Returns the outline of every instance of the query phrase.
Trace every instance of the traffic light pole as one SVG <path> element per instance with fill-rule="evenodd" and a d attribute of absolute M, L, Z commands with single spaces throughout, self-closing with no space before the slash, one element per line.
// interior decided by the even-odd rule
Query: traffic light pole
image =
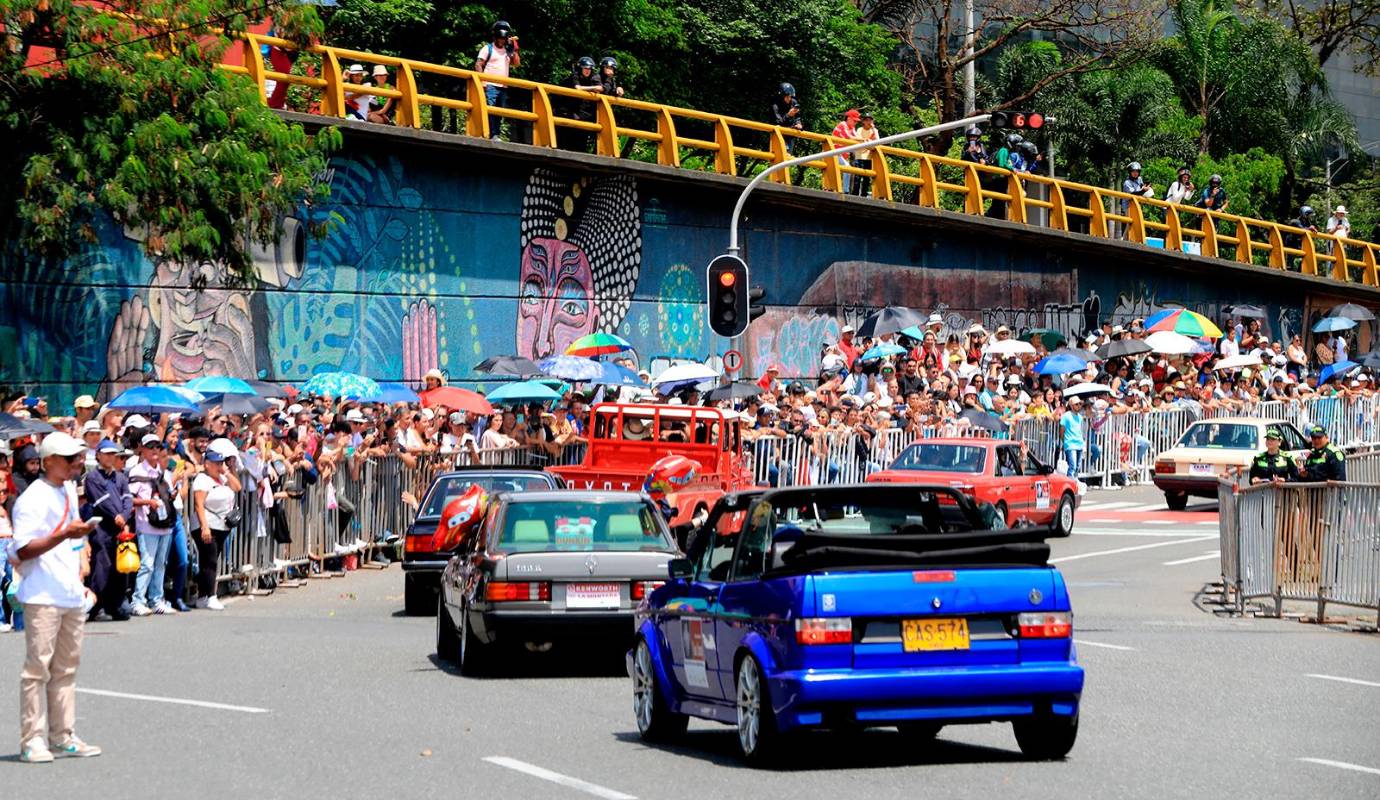
<path fill-rule="evenodd" d="M 738 230 L 743 209 L 750 194 L 764 181 L 775 173 L 813 161 L 896 143 L 955 129 L 961 129 L 988 121 L 991 115 L 981 114 L 946 123 L 896 134 L 878 139 L 849 145 L 810 155 L 790 159 L 770 166 L 755 176 L 744 189 L 736 202 L 731 219 L 727 254 L 737 256 L 740 252 Z"/>

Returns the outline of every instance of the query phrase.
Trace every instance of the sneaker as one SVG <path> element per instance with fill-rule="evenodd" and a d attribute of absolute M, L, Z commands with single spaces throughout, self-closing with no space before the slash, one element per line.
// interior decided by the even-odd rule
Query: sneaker
<path fill-rule="evenodd" d="M 0 633 L 4 633 L 9 632 L 13 629 L 10 623 L 0 623 Z"/>
<path fill-rule="evenodd" d="M 21 746 L 20 761 L 28 763 L 50 763 L 54 761 L 54 757 L 42 737 L 35 736 Z"/>
<path fill-rule="evenodd" d="M 71 735 L 66 741 L 55 748 L 55 754 L 59 757 L 85 758 L 98 756 L 102 754 L 101 748 L 84 742 L 75 735 Z"/>
<path fill-rule="evenodd" d="M 165 601 L 161 601 L 153 607 L 153 613 L 162 615 L 163 614 L 174 614 L 178 613 L 174 607 Z"/>
<path fill-rule="evenodd" d="M 182 613 L 188 612 L 192 609 L 187 605 L 183 599 L 179 598 L 172 603 L 172 606 L 175 611 Z"/>
<path fill-rule="evenodd" d="M 206 598 L 202 598 L 197 601 L 197 608 L 209 610 L 224 610 L 225 606 L 219 601 L 218 597 L 213 596 Z"/>
<path fill-rule="evenodd" d="M 148 616 L 154 613 L 147 605 L 140 603 L 132 606 L 129 613 L 133 616 L 140 617 Z"/>

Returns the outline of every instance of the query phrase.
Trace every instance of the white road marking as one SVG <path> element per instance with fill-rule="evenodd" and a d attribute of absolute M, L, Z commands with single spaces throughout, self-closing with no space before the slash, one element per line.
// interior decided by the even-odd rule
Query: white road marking
<path fill-rule="evenodd" d="M 609 800 L 636 800 L 635 796 L 594 784 L 515 759 L 503 756 L 490 756 L 483 759 L 484 761 L 529 775 Z"/>
<path fill-rule="evenodd" d="M 93 695 L 125 699 L 193 706 L 213 709 L 256 714 L 271 713 L 271 709 L 235 705 L 189 699 L 166 697 L 77 687 L 75 692 Z"/>
<path fill-rule="evenodd" d="M 1086 502 L 1079 506 L 1079 510 L 1087 509 L 1091 510 L 1104 511 L 1110 510 L 1114 508 L 1118 508 L 1137 505 L 1135 501 L 1123 501 L 1119 502 L 1101 503 L 1103 502 Z"/>
<path fill-rule="evenodd" d="M 1151 525 L 1170 525 L 1179 524 L 1173 521 L 1157 520 L 1146 520 L 1140 523 L 1142 524 Z"/>
<path fill-rule="evenodd" d="M 1083 559 L 1124 553 L 1169 546 L 1206 541 L 1219 538 L 1215 536 L 1199 536 L 1197 537 L 1139 545 L 1094 552 L 1076 554 L 1049 559 L 1047 563 L 1058 563 Z"/>
<path fill-rule="evenodd" d="M 1215 550 L 1203 555 L 1171 561 L 1163 562 L 1163 566 L 1174 566 L 1220 558 L 1220 552 Z"/>
<path fill-rule="evenodd" d="M 1086 535 L 1121 537 L 1154 538 L 1180 538 L 1190 534 L 1180 531 L 1111 529 L 1107 528 L 1075 528 L 1073 536 Z M 1201 533 L 1195 535 L 1206 535 Z"/>
<path fill-rule="evenodd" d="M 1220 522 L 1221 521 L 1214 520 L 1210 521 L 1202 521 L 1194 523 L 1194 524 L 1202 526 L 1219 526 Z"/>
<path fill-rule="evenodd" d="M 1126 646 L 1104 643 L 1094 642 L 1081 639 L 1072 640 L 1078 645 L 1096 648 L 1103 648 L 1121 651 L 1135 651 L 1135 648 Z"/>
<path fill-rule="evenodd" d="M 1380 688 L 1380 682 L 1375 682 L 1345 677 L 1322 674 L 1309 673 L 1304 676 L 1319 679 L 1328 680 L 1364 686 Z"/>
<path fill-rule="evenodd" d="M 1300 761 L 1371 774 L 1380 775 L 1380 769 L 1327 759 L 1307 757 L 1301 757 L 1297 759 Z"/>
<path fill-rule="evenodd" d="M 1122 512 L 1136 513 L 1160 511 L 1169 511 L 1166 504 L 1162 503 L 1151 503 L 1149 504 L 1143 504 L 1121 509 Z"/>

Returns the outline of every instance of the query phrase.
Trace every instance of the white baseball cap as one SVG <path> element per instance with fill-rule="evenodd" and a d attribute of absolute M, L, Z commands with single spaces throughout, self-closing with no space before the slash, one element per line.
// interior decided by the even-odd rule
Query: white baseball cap
<path fill-rule="evenodd" d="M 45 437 L 39 447 L 39 460 L 45 459 L 50 456 L 55 456 L 69 457 L 84 453 L 87 449 L 85 443 L 67 434 L 60 432 L 52 432 Z"/>
<path fill-rule="evenodd" d="M 304 410 L 302 406 L 295 403 L 287 407 L 286 412 L 294 416 Z"/>
<path fill-rule="evenodd" d="M 122 428 L 140 428 L 147 427 L 151 424 L 144 416 L 137 414 L 133 414 L 124 419 Z"/>
<path fill-rule="evenodd" d="M 352 423 L 357 422 L 362 423 L 366 421 L 364 416 L 359 409 L 352 408 L 346 413 L 345 418 L 346 421 Z"/>
<path fill-rule="evenodd" d="M 927 325 L 934 324 L 943 324 L 943 319 L 941 315 L 937 313 L 933 313 L 928 316 Z"/>
<path fill-rule="evenodd" d="M 211 441 L 208 446 L 208 450 L 219 454 L 226 458 L 233 458 L 239 456 L 239 451 L 229 439 L 222 437 Z"/>
<path fill-rule="evenodd" d="M 465 422 L 465 415 L 461 412 L 457 411 L 451 413 L 448 418 L 451 425 L 456 425 L 461 424 Z"/>
<path fill-rule="evenodd" d="M 424 421 L 430 421 L 434 419 L 435 413 L 432 409 L 428 408 L 421 409 L 420 415 Z"/>
<path fill-rule="evenodd" d="M 81 434 L 84 435 L 88 433 L 100 433 L 102 429 L 99 423 L 94 420 L 89 420 L 84 423 L 81 429 Z"/>

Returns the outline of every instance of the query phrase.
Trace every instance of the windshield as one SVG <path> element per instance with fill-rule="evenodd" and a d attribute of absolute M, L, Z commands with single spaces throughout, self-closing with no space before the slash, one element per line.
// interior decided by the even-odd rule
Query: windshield
<path fill-rule="evenodd" d="M 984 471 L 986 456 L 986 448 L 982 446 L 926 443 L 911 444 L 904 450 L 892 465 L 890 469 L 978 474 Z"/>
<path fill-rule="evenodd" d="M 804 506 L 772 506 L 773 539 L 780 537 L 788 539 L 804 534 L 819 533 L 834 535 L 880 536 L 929 534 L 973 529 L 971 523 L 951 498 L 930 492 L 917 492 L 913 501 L 902 504 L 826 505 L 815 503 Z"/>
<path fill-rule="evenodd" d="M 462 495 L 473 485 L 480 485 L 488 493 L 503 492 L 542 491 L 551 489 L 555 486 L 548 476 L 541 474 L 523 475 L 519 474 L 499 475 L 481 473 L 473 475 L 461 474 L 442 477 L 436 481 L 418 518 L 439 518 L 446 505 L 451 501 Z"/>
<path fill-rule="evenodd" d="M 1253 425 L 1243 424 L 1200 422 L 1190 427 L 1181 438 L 1178 444 L 1184 447 L 1259 450 L 1257 427 Z"/>
<path fill-rule="evenodd" d="M 674 548 L 647 504 L 639 500 L 616 502 L 563 501 L 512 503 L 506 508 L 497 548 L 507 552 L 586 551 L 668 551 Z"/>

